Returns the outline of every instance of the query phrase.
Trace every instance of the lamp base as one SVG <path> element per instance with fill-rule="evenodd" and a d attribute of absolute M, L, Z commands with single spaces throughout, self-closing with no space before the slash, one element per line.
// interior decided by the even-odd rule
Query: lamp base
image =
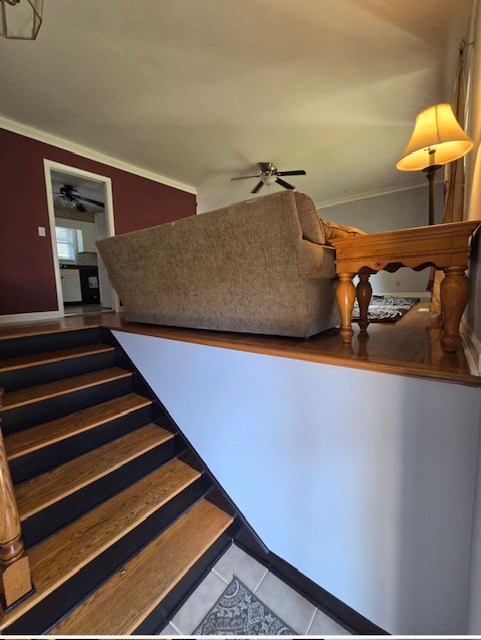
<path fill-rule="evenodd" d="M 435 164 L 427 167 L 421 170 L 426 174 L 429 184 L 429 225 L 435 225 L 434 212 L 434 180 L 436 171 L 443 165 Z"/>

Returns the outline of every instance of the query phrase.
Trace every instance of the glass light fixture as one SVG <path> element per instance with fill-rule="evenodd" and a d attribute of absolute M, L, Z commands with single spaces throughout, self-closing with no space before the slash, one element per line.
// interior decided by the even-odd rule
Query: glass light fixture
<path fill-rule="evenodd" d="M 43 0 L 0 0 L 0 36 L 10 39 L 14 39 L 35 40 L 42 22 Z"/>
<path fill-rule="evenodd" d="M 429 224 L 434 224 L 434 179 L 436 171 L 444 164 L 454 161 L 462 157 L 472 149 L 474 144 L 458 123 L 450 105 L 445 102 L 428 108 L 419 113 L 416 119 L 414 130 L 401 158 L 396 165 L 399 170 L 408 171 L 421 170 L 426 173 L 429 183 Z"/>
<path fill-rule="evenodd" d="M 264 184 L 264 185 L 269 186 L 273 185 L 276 181 L 277 177 L 276 175 L 268 175 L 264 176 L 261 176 L 261 179 Z"/>

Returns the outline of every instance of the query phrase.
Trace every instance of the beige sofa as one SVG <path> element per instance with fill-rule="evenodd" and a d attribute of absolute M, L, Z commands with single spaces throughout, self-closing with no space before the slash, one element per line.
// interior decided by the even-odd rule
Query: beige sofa
<path fill-rule="evenodd" d="M 293 191 L 285 191 L 263 197 L 255 198 L 214 211 L 139 231 L 102 240 L 97 243 L 111 281 L 125 308 L 125 318 L 129 321 L 216 330 L 307 337 L 335 326 L 339 321 L 335 297 L 335 251 L 326 245 L 323 227 L 310 197 Z"/>

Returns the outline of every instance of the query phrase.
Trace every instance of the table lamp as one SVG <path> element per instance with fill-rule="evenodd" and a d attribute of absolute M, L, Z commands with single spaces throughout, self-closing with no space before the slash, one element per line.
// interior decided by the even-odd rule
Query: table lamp
<path fill-rule="evenodd" d="M 445 102 L 428 108 L 420 112 L 416 119 L 414 130 L 401 158 L 396 166 L 399 170 L 408 171 L 414 171 L 421 170 L 426 173 L 429 184 L 429 225 L 434 224 L 434 180 L 436 171 L 443 165 L 462 157 L 472 149 L 474 145 L 473 141 L 469 138 L 458 123 L 450 105 Z"/>

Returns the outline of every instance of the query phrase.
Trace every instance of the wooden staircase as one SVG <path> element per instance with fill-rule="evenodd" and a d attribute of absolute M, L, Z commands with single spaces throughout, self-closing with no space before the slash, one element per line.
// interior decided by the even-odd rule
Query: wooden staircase
<path fill-rule="evenodd" d="M 0 507 L 5 526 L 0 526 L 1 535 L 13 538 L 0 540 L 0 557 L 4 585 L 8 571 L 28 557 L 33 587 L 6 609 L 0 623 L 1 635 L 39 635 L 47 632 L 64 635 L 157 634 L 230 543 L 241 527 L 235 510 L 108 330 L 98 328 L 35 334 L 0 339 L 0 385 L 3 389 L 2 426 L 5 449 L 0 477 L 5 504 Z"/>

